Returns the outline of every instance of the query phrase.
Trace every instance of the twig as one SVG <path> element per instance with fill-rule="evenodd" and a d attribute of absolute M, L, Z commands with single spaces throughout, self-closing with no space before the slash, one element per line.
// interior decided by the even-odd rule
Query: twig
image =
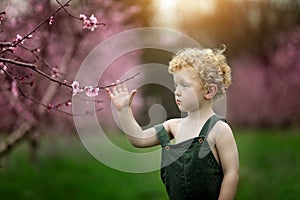
<path fill-rule="evenodd" d="M 43 21 L 35 28 L 27 34 L 21 39 L 15 42 L 11 45 L 11 47 L 15 47 L 22 42 L 27 38 L 28 38 L 34 33 L 41 27 L 49 21 L 51 17 L 56 15 L 60 10 L 65 9 L 63 8 L 69 6 L 69 3 L 73 0 L 68 0 L 65 4 L 61 5 L 60 3 L 61 6 L 47 18 Z M 1 54 L 9 50 L 10 49 L 4 49 L 6 50 L 2 50 L 0 53 Z"/>
<path fill-rule="evenodd" d="M 97 88 L 102 89 L 110 88 L 111 87 L 115 86 L 119 84 L 121 84 L 130 80 L 133 79 L 140 74 L 139 72 L 133 75 L 134 76 L 129 77 L 126 79 L 119 82 L 118 84 L 114 83 L 110 85 L 106 86 L 97 86 Z"/>
<path fill-rule="evenodd" d="M 34 70 L 36 69 L 36 65 L 32 64 L 33 63 L 28 63 L 17 61 L 10 59 L 4 58 L 0 58 L 0 60 L 1 62 L 8 63 L 24 67 L 29 68 Z"/>
<path fill-rule="evenodd" d="M 55 106 L 50 109 L 53 110 L 54 110 L 63 114 L 74 117 L 83 116 L 89 114 L 93 114 L 98 112 L 104 109 L 102 108 L 100 108 L 94 111 L 95 112 L 87 111 L 85 113 L 73 114 L 62 110 L 57 108 Z M 19 92 L 20 92 L 21 96 L 33 102 L 34 103 L 44 107 L 48 108 L 48 105 L 46 105 L 37 101 L 34 99 L 28 96 L 23 92 L 21 88 L 18 88 Z"/>
<path fill-rule="evenodd" d="M 63 8 L 66 13 L 71 17 L 79 20 L 83 20 L 79 17 L 75 16 L 70 13 L 67 9 Z M 106 26 L 106 24 L 104 23 L 97 23 L 97 25 L 101 25 Z M 55 1 L 61 6 L 63 5 L 57 0 Z"/>
<path fill-rule="evenodd" d="M 63 85 L 67 87 L 72 89 L 72 86 L 66 83 L 64 83 L 54 78 L 42 71 L 38 69 L 36 65 L 31 63 L 27 63 L 13 60 L 5 58 L 0 58 L 0 60 L 1 62 L 13 64 L 19 66 L 25 67 L 31 69 L 41 75 L 45 77 L 53 82 L 55 82 L 60 85 Z"/>
<path fill-rule="evenodd" d="M 12 46 L 13 43 L 11 42 L 0 42 L 0 47 L 8 47 Z"/>

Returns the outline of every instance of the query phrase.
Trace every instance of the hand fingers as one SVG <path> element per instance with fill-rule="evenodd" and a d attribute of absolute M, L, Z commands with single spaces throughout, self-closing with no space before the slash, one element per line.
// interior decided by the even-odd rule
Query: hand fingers
<path fill-rule="evenodd" d="M 117 86 L 115 85 L 113 86 L 112 87 L 112 92 L 114 95 L 118 94 Z"/>
<path fill-rule="evenodd" d="M 109 88 L 105 88 L 105 90 L 109 97 L 110 96 L 111 98 L 112 94 L 113 93 L 111 93 Z"/>
<path fill-rule="evenodd" d="M 126 82 L 124 82 L 121 84 L 122 90 L 123 91 L 128 93 L 128 90 Z"/>
<path fill-rule="evenodd" d="M 133 99 L 135 94 L 137 93 L 137 90 L 132 90 L 130 94 L 129 105 L 131 105 Z"/>
<path fill-rule="evenodd" d="M 116 91 L 116 87 L 115 89 L 116 85 L 115 83 L 111 83 L 113 84 L 109 84 L 111 85 L 109 86 L 105 89 L 107 93 L 110 97 L 112 97 L 117 94 Z"/>
<path fill-rule="evenodd" d="M 123 91 L 122 84 L 121 85 L 119 80 L 117 80 L 116 82 L 117 86 L 116 84 L 117 90 L 118 92 L 122 92 Z"/>
<path fill-rule="evenodd" d="M 115 95 L 121 93 L 119 92 L 124 92 L 128 93 L 128 88 L 126 82 L 119 83 L 121 82 L 118 80 L 117 79 L 116 83 L 112 83 L 111 86 L 112 87 L 106 88 L 106 90 L 107 94 L 111 97 Z M 133 90 L 130 94 L 130 97 L 132 101 L 134 95 L 136 92 L 136 90 Z"/>

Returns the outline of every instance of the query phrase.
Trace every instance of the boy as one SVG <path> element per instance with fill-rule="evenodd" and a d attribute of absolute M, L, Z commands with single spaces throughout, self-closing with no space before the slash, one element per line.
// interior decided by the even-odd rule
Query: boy
<path fill-rule="evenodd" d="M 131 111 L 130 106 L 136 91 L 136 90 L 129 92 L 125 83 L 118 82 L 111 90 L 107 88 L 107 91 L 112 101 L 118 112 L 118 116 L 123 130 L 127 134 L 131 144 L 137 147 L 150 147 L 160 144 L 163 148 L 162 152 L 161 177 L 166 187 L 167 192 L 170 199 L 234 199 L 238 182 L 238 174 L 239 166 L 237 146 L 231 129 L 224 119 L 213 112 L 212 105 L 212 100 L 217 98 L 224 94 L 231 83 L 231 71 L 223 54 L 224 50 L 218 50 L 194 48 L 185 48 L 177 53 L 171 61 L 169 67 L 169 72 L 173 75 L 175 86 L 175 100 L 178 107 L 182 112 L 187 112 L 187 117 L 183 118 L 168 120 L 161 124 L 143 131 L 134 118 Z M 169 141 L 174 138 L 175 145 Z"/>

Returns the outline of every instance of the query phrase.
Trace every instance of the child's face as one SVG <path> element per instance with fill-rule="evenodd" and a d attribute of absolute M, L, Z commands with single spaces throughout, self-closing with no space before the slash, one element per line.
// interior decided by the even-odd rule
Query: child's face
<path fill-rule="evenodd" d="M 200 109 L 204 101 L 204 98 L 205 92 L 201 84 L 201 80 L 199 76 L 197 74 L 195 77 L 195 71 L 193 70 L 187 69 L 183 69 L 179 71 L 174 73 L 173 75 L 175 87 L 175 100 L 178 107 L 180 111 L 185 112 L 189 112 L 194 111 Z"/>

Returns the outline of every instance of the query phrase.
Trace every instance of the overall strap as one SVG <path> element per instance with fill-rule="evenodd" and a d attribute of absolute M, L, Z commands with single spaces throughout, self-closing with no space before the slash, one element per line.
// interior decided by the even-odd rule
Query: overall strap
<path fill-rule="evenodd" d="M 215 124 L 216 124 L 217 121 L 221 120 L 225 122 L 226 122 L 226 119 L 225 118 L 218 115 L 214 115 L 212 116 L 206 121 L 201 130 L 199 134 L 199 136 L 204 136 L 206 137 L 207 135 Z"/>
<path fill-rule="evenodd" d="M 164 147 L 165 147 L 165 146 L 170 144 L 170 140 L 168 134 L 165 129 L 163 125 L 161 124 L 157 124 L 159 125 L 154 126 L 155 129 L 158 137 L 161 143 L 161 146 Z"/>

